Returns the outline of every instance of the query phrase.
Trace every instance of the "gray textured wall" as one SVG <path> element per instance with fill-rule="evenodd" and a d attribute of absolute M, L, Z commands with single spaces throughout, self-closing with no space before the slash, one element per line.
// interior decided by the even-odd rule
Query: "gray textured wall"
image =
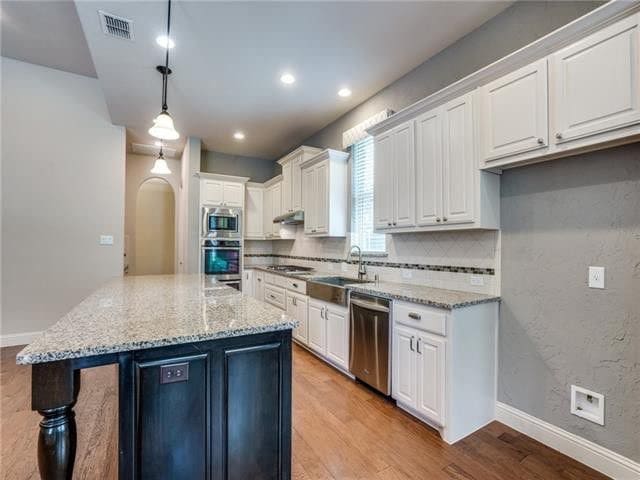
<path fill-rule="evenodd" d="M 241 176 L 249 176 L 253 182 L 263 182 L 280 173 L 281 169 L 279 165 L 274 161 L 266 159 L 227 154 L 213 151 L 204 151 L 201 160 L 201 171 L 205 172 Z"/>
<path fill-rule="evenodd" d="M 499 351 L 499 400 L 640 462 L 640 142 L 632 145 L 506 171 L 502 177 L 502 297 Z M 600 426 L 570 414 L 570 384 L 575 384 L 605 394 L 605 426 Z M 606 267 L 605 291 L 587 288 L 587 270 L 589 265 Z"/>
<path fill-rule="evenodd" d="M 438 54 L 414 69 L 375 95 L 307 139 L 303 144 L 313 146 L 342 149 L 342 133 L 362 121 L 380 111 L 387 108 L 397 111 L 433 93 L 543 36 L 600 5 L 605 2 L 547 1 L 520 1 Z"/>

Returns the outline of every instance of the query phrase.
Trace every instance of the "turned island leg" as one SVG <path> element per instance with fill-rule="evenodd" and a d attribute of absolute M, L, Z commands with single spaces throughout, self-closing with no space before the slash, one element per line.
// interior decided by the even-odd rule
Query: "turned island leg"
<path fill-rule="evenodd" d="M 72 369 L 69 362 L 59 361 L 32 365 L 32 409 L 37 411 L 44 417 L 41 421 L 38 442 L 38 463 L 41 479 L 46 480 L 72 480 L 77 438 L 75 416 L 73 410 L 80 387 L 80 371 Z"/>

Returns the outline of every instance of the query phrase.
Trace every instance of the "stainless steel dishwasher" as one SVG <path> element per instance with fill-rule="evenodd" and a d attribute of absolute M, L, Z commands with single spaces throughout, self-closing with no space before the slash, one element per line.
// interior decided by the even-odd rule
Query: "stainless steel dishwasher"
<path fill-rule="evenodd" d="M 349 370 L 355 377 L 386 395 L 390 394 L 390 312 L 388 300 L 351 291 L 349 304 L 350 318 L 350 343 Z"/>

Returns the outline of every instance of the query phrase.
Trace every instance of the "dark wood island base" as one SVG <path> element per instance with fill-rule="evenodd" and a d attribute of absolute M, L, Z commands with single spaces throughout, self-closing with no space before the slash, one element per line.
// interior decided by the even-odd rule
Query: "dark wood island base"
<path fill-rule="evenodd" d="M 38 446 L 38 460 L 41 477 L 45 480 L 71 480 L 73 473 L 76 445 L 76 428 L 73 408 L 80 390 L 80 369 L 115 363 L 119 364 L 119 479 L 226 480 L 291 479 L 291 329 L 271 332 L 35 364 L 32 368 L 32 408 L 42 415 Z"/>

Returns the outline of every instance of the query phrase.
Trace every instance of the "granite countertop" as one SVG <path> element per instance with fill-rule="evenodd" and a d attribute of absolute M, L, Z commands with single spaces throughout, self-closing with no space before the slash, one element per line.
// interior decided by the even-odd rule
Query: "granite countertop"
<path fill-rule="evenodd" d="M 387 282 L 376 283 L 350 284 L 346 286 L 349 290 L 376 296 L 432 306 L 445 309 L 454 309 L 484 303 L 495 302 L 500 301 L 500 297 L 491 295 L 453 290 L 442 289 L 419 285 Z"/>
<path fill-rule="evenodd" d="M 185 275 L 132 276 L 115 279 L 93 293 L 74 308 L 18 354 L 16 360 L 18 364 L 30 364 L 157 347 L 296 328 L 297 322 L 279 309 L 245 295 L 232 288 L 195 274 Z"/>
<path fill-rule="evenodd" d="M 392 299 L 427 305 L 448 310 L 484 303 L 497 302 L 501 300 L 499 296 L 445 289 L 405 283 L 382 282 L 372 283 L 360 283 L 348 284 L 344 287 L 352 291 Z M 316 271 L 300 274 L 291 274 L 268 269 L 266 265 L 245 265 L 246 269 L 254 269 L 278 275 L 310 281 L 319 278 L 329 276 L 340 276 L 345 274 L 341 272 L 322 272 Z"/>

